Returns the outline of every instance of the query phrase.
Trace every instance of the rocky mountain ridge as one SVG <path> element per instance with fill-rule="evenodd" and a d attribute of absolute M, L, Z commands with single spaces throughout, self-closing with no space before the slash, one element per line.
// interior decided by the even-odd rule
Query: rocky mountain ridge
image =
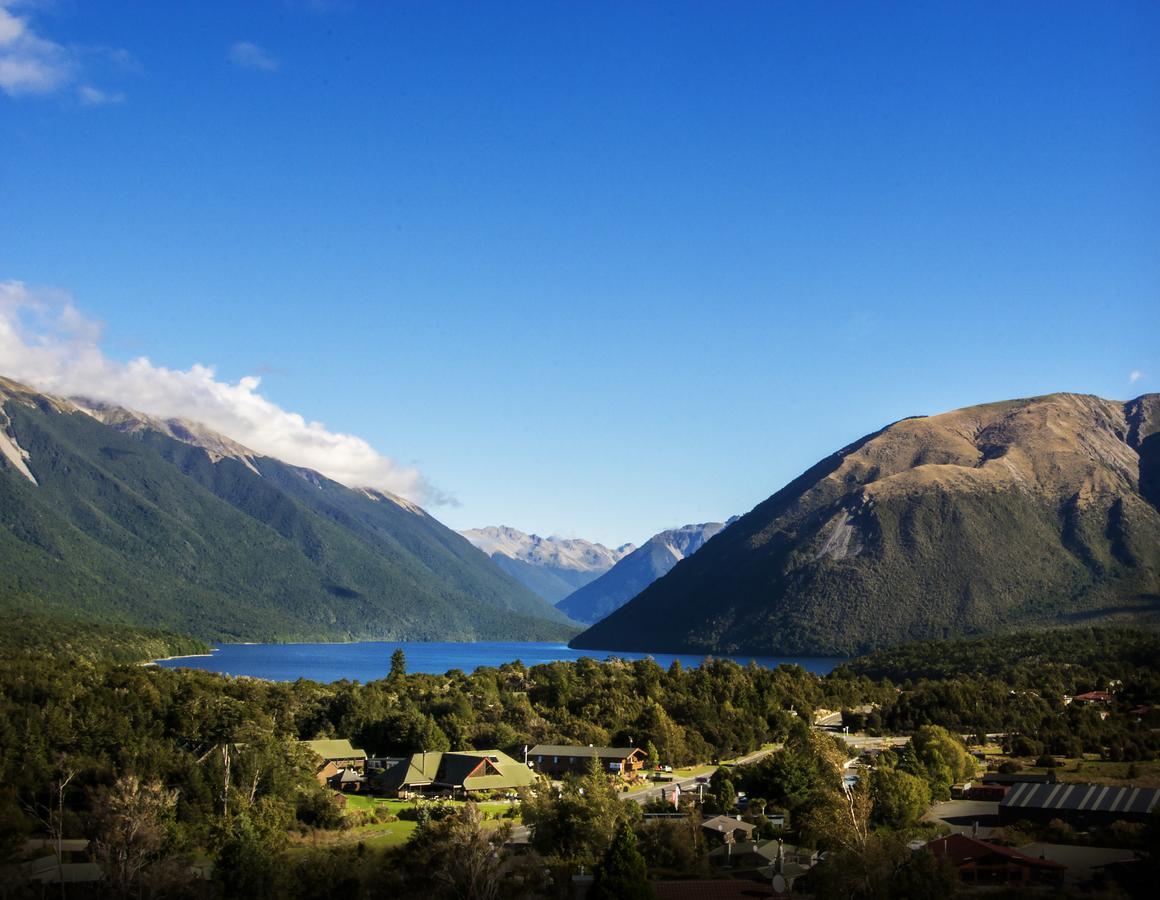
<path fill-rule="evenodd" d="M 632 544 L 625 544 L 615 548 L 578 538 L 546 537 L 526 533 L 508 526 L 490 526 L 459 532 L 511 575 L 550 603 L 555 603 L 606 572 L 637 547 Z"/>
<path fill-rule="evenodd" d="M 1150 394 L 1125 402 L 1067 393 L 974 406 L 934 416 L 903 419 L 861 439 L 821 461 L 760 504 L 698 553 L 572 642 L 575 647 L 724 652 L 848 654 L 913 639 L 986 633 L 1016 627 L 1105 622 L 1155 623 L 1160 614 L 1160 395 Z"/>

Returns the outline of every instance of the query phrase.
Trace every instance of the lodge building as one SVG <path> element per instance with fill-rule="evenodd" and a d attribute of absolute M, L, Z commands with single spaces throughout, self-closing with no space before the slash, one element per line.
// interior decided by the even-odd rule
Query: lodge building
<path fill-rule="evenodd" d="M 627 747 L 606 747 L 555 745 L 542 744 L 534 747 L 528 752 L 528 762 L 535 770 L 552 778 L 559 778 L 569 774 L 582 775 L 588 772 L 594 758 L 597 762 L 601 771 L 631 780 L 643 768 L 646 758 L 645 752 L 639 748 Z"/>

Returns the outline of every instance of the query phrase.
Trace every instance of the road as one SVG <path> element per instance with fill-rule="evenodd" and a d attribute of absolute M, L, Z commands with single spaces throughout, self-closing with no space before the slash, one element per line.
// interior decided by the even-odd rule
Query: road
<path fill-rule="evenodd" d="M 697 775 L 683 778 L 677 778 L 670 782 L 664 782 L 635 793 L 628 798 L 643 805 L 651 800 L 659 799 L 663 790 L 667 796 L 675 785 L 679 785 L 682 791 L 690 790 L 697 791 Z M 782 745 L 774 745 L 754 752 L 726 763 L 734 766 L 751 764 L 780 749 Z"/>

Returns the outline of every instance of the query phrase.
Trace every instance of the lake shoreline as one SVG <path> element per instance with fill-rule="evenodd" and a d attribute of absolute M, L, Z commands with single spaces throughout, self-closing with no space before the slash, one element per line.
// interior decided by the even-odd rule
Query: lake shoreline
<path fill-rule="evenodd" d="M 194 668 L 232 676 L 246 676 L 274 681 L 293 681 L 300 678 L 325 683 L 344 680 L 367 682 L 388 677 L 392 653 L 403 649 L 407 672 L 440 675 L 457 670 L 470 674 L 480 668 L 495 668 L 517 662 L 527 667 L 558 662 L 575 662 L 584 658 L 603 663 L 616 658 L 629 663 L 650 658 L 665 669 L 677 662 L 684 666 L 698 667 L 707 659 L 732 661 L 743 666 L 751 663 L 770 669 L 787 664 L 798 665 L 815 674 L 824 675 L 849 660 L 845 657 L 763 656 L 752 654 L 733 656 L 717 654 L 679 654 L 656 652 L 576 650 L 561 642 L 507 641 L 475 642 L 370 641 L 358 642 L 217 643 L 211 653 L 152 660 L 160 668 Z"/>

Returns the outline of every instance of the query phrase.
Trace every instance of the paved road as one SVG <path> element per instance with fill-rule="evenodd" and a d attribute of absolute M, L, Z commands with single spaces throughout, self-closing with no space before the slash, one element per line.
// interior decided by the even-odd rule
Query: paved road
<path fill-rule="evenodd" d="M 679 785 L 683 793 L 688 790 L 696 791 L 698 786 L 697 775 L 684 778 L 677 778 L 670 782 L 664 782 L 635 793 L 628 798 L 643 805 L 651 800 L 658 799 L 661 795 L 662 789 L 668 795 L 674 785 Z M 731 761 L 730 765 L 749 765 L 780 749 L 781 745 L 765 748 Z M 708 777 L 706 774 L 699 777 Z"/>

